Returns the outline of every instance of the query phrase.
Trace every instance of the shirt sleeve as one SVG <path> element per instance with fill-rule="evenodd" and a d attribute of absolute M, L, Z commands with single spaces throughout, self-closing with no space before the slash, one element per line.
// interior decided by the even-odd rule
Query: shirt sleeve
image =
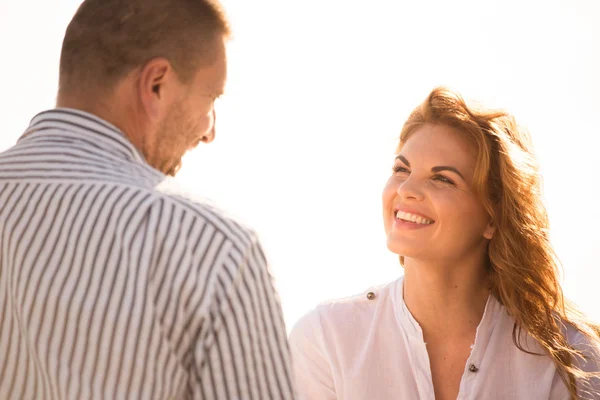
<path fill-rule="evenodd" d="M 582 333 L 571 327 L 567 331 L 568 341 L 574 349 L 581 352 L 583 357 L 576 357 L 572 360 L 575 366 L 585 372 L 592 375 L 589 379 L 578 379 L 577 384 L 578 398 L 585 400 L 589 400 L 600 399 L 600 349 L 596 346 Z M 557 372 L 554 378 L 550 399 L 561 399 L 569 397 L 568 390 L 562 379 Z"/>
<path fill-rule="evenodd" d="M 324 344 L 322 326 L 321 328 L 320 317 L 318 310 L 314 310 L 299 320 L 292 330 L 290 336 L 290 342 L 295 376 L 299 398 L 301 400 L 337 400 L 331 366 Z"/>
<path fill-rule="evenodd" d="M 582 380 L 578 382 L 578 395 L 583 399 L 600 399 L 600 347 L 593 345 L 591 341 L 582 333 L 578 331 L 569 337 L 570 342 L 574 348 L 582 353 L 583 357 L 576 357 L 574 361 L 578 368 L 587 373 L 594 375 L 586 380 Z"/>
<path fill-rule="evenodd" d="M 286 400 L 295 398 L 290 354 L 281 307 L 263 251 L 255 238 L 251 245 L 243 255 L 233 251 L 227 258 L 223 270 L 216 278 L 215 306 L 210 312 L 210 328 L 202 339 L 197 341 L 195 351 L 197 387 L 192 390 L 194 399 L 261 399 Z"/>

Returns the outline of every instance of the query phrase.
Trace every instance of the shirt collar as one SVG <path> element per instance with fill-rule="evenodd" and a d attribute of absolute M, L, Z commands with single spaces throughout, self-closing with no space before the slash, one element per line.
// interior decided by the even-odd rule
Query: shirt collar
<path fill-rule="evenodd" d="M 403 284 L 404 278 L 403 276 L 396 281 L 396 287 L 393 293 L 394 312 L 399 323 L 404 332 L 411 338 L 423 340 L 423 335 L 421 327 L 411 314 L 404 301 L 403 296 Z M 490 294 L 487 301 L 482 319 L 477 327 L 476 338 L 476 343 L 481 342 L 487 343 L 496 322 L 503 309 L 503 307 L 494 296 Z"/>
<path fill-rule="evenodd" d="M 57 108 L 50 110 L 44 111 L 36 115 L 32 120 L 28 128 L 18 141 L 25 140 L 47 134 L 55 136 L 65 135 L 68 133 L 74 133 L 79 138 L 83 140 L 87 139 L 96 146 L 134 161 L 146 164 L 145 158 L 142 154 L 128 139 L 122 131 L 112 124 L 90 113 L 75 109 L 67 108 Z"/>

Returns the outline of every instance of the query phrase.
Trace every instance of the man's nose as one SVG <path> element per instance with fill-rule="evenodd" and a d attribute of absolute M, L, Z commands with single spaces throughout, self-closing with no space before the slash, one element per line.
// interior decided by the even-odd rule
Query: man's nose
<path fill-rule="evenodd" d="M 216 112 L 213 108 L 212 115 L 212 128 L 209 133 L 208 133 L 203 137 L 202 141 L 205 143 L 210 143 L 215 139 L 216 131 Z"/>

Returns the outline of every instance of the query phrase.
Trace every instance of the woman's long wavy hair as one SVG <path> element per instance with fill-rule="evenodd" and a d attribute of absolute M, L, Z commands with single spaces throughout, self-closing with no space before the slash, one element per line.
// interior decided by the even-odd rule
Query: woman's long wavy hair
<path fill-rule="evenodd" d="M 523 347 L 521 332 L 525 331 L 538 342 L 552 359 L 573 398 L 577 398 L 577 386 L 581 390 L 591 378 L 600 378 L 599 373 L 587 373 L 578 368 L 574 360 L 585 356 L 566 340 L 566 330 L 569 325 L 584 335 L 594 348 L 600 348 L 600 326 L 587 319 L 574 305 L 565 299 L 559 281 L 559 262 L 550 243 L 548 217 L 541 198 L 541 181 L 529 134 L 517 125 L 513 117 L 504 111 L 488 110 L 477 107 L 469 107 L 460 95 L 445 88 L 435 88 L 424 102 L 413 111 L 404 125 L 400 137 L 401 148 L 410 135 L 425 124 L 437 124 L 452 127 L 465 134 L 475 145 L 477 156 L 473 187 L 492 219 L 496 229 L 488 249 L 490 291 L 516 321 L 513 331 L 513 341 L 520 350 L 531 353 Z"/>

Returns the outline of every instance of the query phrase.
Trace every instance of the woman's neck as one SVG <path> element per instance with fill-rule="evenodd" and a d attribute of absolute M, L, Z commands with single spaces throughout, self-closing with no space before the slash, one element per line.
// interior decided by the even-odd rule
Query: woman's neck
<path fill-rule="evenodd" d="M 405 272 L 404 277 L 404 301 L 413 316 L 420 326 L 426 339 L 433 336 L 450 338 L 473 334 L 482 318 L 489 295 L 488 273 L 484 262 L 464 262 L 451 265 L 444 265 L 440 263 L 426 262 L 405 258 L 404 263 Z"/>

